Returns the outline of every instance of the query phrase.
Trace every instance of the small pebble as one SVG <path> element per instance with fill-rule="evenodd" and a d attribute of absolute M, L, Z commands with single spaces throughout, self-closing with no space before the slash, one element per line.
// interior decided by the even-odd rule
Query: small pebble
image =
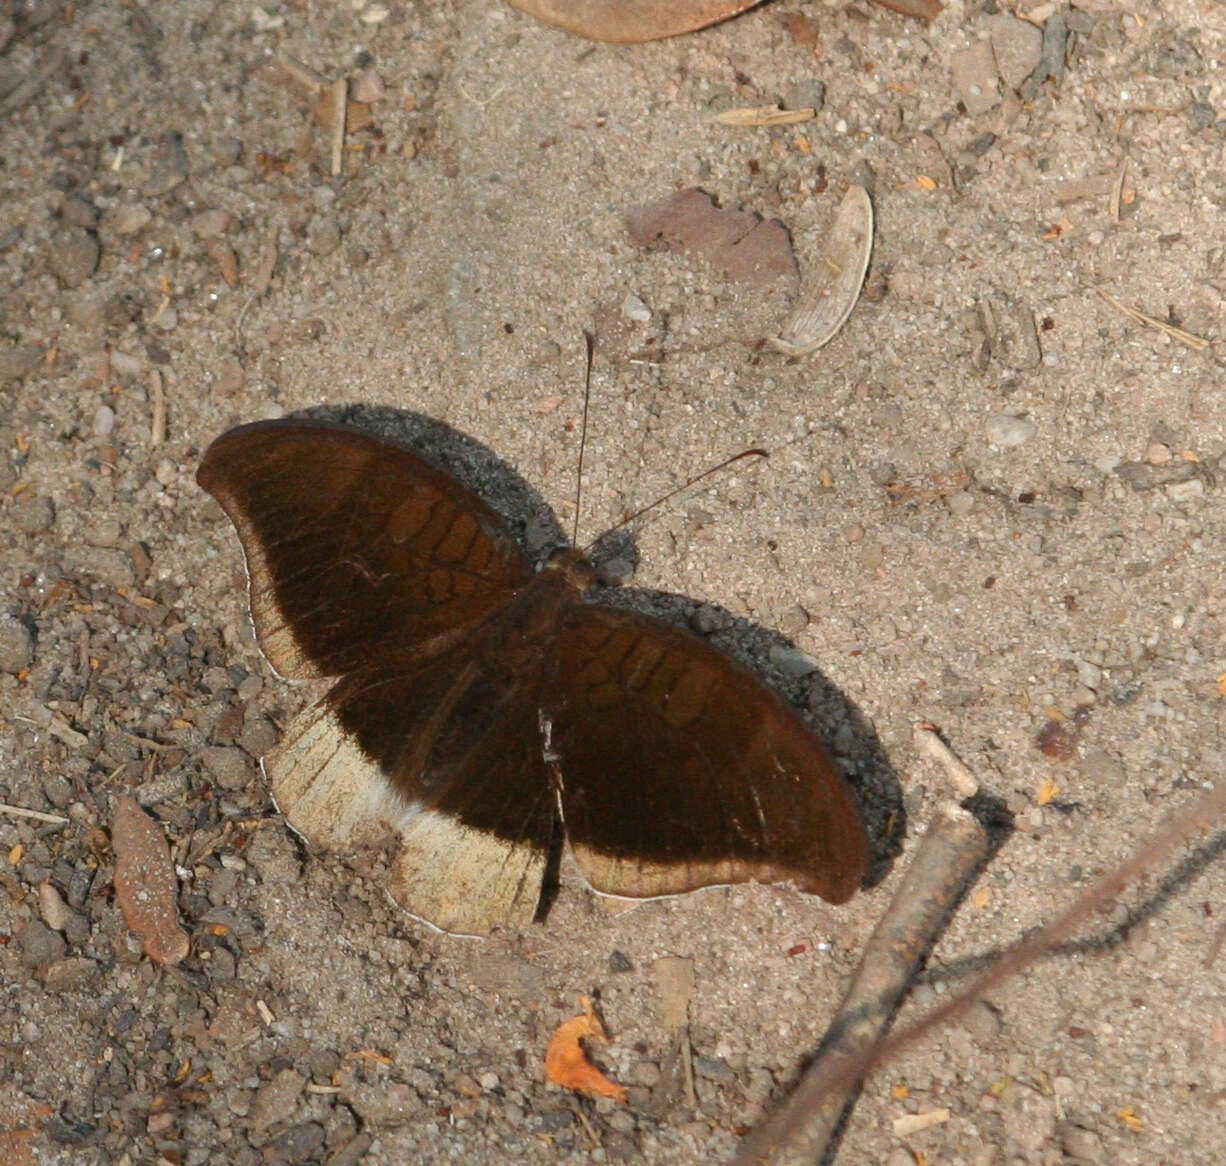
<path fill-rule="evenodd" d="M 89 520 L 83 531 L 83 536 L 86 542 L 93 546 L 100 547 L 114 547 L 120 540 L 123 528 L 118 518 L 110 515 L 99 515 Z"/>
<path fill-rule="evenodd" d="M 617 949 L 613 949 L 610 953 L 608 960 L 609 969 L 612 973 L 619 974 L 624 974 L 634 970 L 634 966 L 631 960 L 624 953 Z"/>
<path fill-rule="evenodd" d="M 622 303 L 621 308 L 622 314 L 627 318 L 636 323 L 648 323 L 652 317 L 652 311 L 636 293 L 628 293 Z"/>
<path fill-rule="evenodd" d="M 114 589 L 134 586 L 137 579 L 130 557 L 119 549 L 85 546 L 75 546 L 67 549 L 62 556 L 62 563 L 66 574 L 73 576 L 88 576 Z"/>
<path fill-rule="evenodd" d="M 67 227 L 56 233 L 51 242 L 51 247 L 48 257 L 48 266 L 66 288 L 78 287 L 93 275 L 99 264 L 101 251 L 98 241 L 92 233 L 79 227 Z"/>
<path fill-rule="evenodd" d="M 34 920 L 17 929 L 16 936 L 21 952 L 21 964 L 30 969 L 43 967 L 65 956 L 67 951 L 67 946 L 63 937 L 42 921 Z"/>
<path fill-rule="evenodd" d="M 113 432 L 116 418 L 115 412 L 109 405 L 100 404 L 95 411 L 92 429 L 94 436 L 103 437 L 108 436 Z"/>
<path fill-rule="evenodd" d="M 28 627 L 15 617 L 6 612 L 0 612 L 0 672 L 15 674 L 20 673 L 31 665 L 34 655 L 34 636 Z"/>
<path fill-rule="evenodd" d="M 1200 131 L 1213 125 L 1217 115 L 1212 105 L 1204 102 L 1194 102 L 1188 107 L 1187 114 L 1190 127 L 1193 131 Z"/>
<path fill-rule="evenodd" d="M 191 223 L 192 229 L 197 236 L 202 239 L 212 239 L 226 233 L 231 229 L 233 222 L 232 216 L 226 211 L 218 209 L 211 209 L 200 213 L 193 218 Z"/>
<path fill-rule="evenodd" d="M 233 165 L 239 162 L 243 154 L 244 146 L 242 139 L 234 137 L 225 137 L 218 141 L 214 150 L 214 155 L 218 163 L 223 166 Z"/>
<path fill-rule="evenodd" d="M 266 1161 L 274 1162 L 296 1163 L 319 1158 L 318 1152 L 324 1144 L 326 1134 L 323 1125 L 317 1122 L 304 1122 L 292 1126 L 274 1139 L 266 1148 Z"/>
<path fill-rule="evenodd" d="M 956 93 L 970 115 L 975 116 L 986 112 L 1001 102 L 998 87 L 999 78 L 991 42 L 979 41 L 967 48 L 954 53 L 950 59 L 951 76 Z"/>
<path fill-rule="evenodd" d="M 253 1131 L 261 1131 L 289 1119 L 306 1084 L 306 1078 L 289 1067 L 277 1073 L 257 1091 L 247 1117 Z"/>
<path fill-rule="evenodd" d="M 811 674 L 818 669 L 818 663 L 811 655 L 797 648 L 774 645 L 769 649 L 769 658 L 772 665 L 787 679 L 798 679 Z"/>
<path fill-rule="evenodd" d="M 342 233 L 339 225 L 335 219 L 330 217 L 313 219 L 308 232 L 308 246 L 312 253 L 321 257 L 329 255 L 336 251 L 342 240 Z"/>
<path fill-rule="evenodd" d="M 39 370 L 43 364 L 44 350 L 34 345 L 17 345 L 0 350 L 0 385 L 20 381 Z"/>
<path fill-rule="evenodd" d="M 83 957 L 65 957 L 51 962 L 41 969 L 40 974 L 44 987 L 50 991 L 65 991 L 79 986 L 94 976 L 98 969 L 98 965 L 94 960 Z"/>
<path fill-rule="evenodd" d="M 1078 1161 L 1097 1163 L 1105 1161 L 1103 1145 L 1100 1136 L 1094 1131 L 1067 1121 L 1061 1128 L 1061 1147 L 1068 1156 Z"/>
<path fill-rule="evenodd" d="M 63 932 L 68 922 L 69 910 L 58 890 L 51 882 L 45 881 L 38 887 L 38 897 L 40 914 L 45 924 L 54 931 Z"/>
<path fill-rule="evenodd" d="M 158 196 L 166 194 L 184 181 L 190 172 L 190 163 L 180 135 L 176 133 L 168 133 L 162 139 L 155 152 L 149 176 L 144 186 L 144 193 L 151 196 Z"/>
<path fill-rule="evenodd" d="M 1045 1142 L 1054 1135 L 1056 1123 L 1055 1100 L 1018 1081 L 1012 1081 L 1000 1095 L 1000 1111 L 1006 1136 L 1027 1152 L 1034 1153 L 1041 1149 Z"/>
<path fill-rule="evenodd" d="M 109 230 L 122 237 L 134 235 L 144 229 L 152 220 L 152 213 L 142 204 L 130 204 L 117 207 L 107 215 L 104 226 L 104 231 Z"/>
<path fill-rule="evenodd" d="M 997 447 L 1007 448 L 1020 446 L 1033 438 L 1037 432 L 1037 425 L 1031 418 L 1014 416 L 1010 414 L 1000 413 L 990 416 L 986 424 L 986 434 L 989 442 Z"/>
<path fill-rule="evenodd" d="M 63 221 L 70 225 L 91 230 L 97 225 L 98 217 L 98 211 L 91 203 L 77 195 L 71 195 L 66 197 L 60 208 L 60 216 Z"/>
<path fill-rule="evenodd" d="M 1160 442 L 1153 442 L 1146 448 L 1144 460 L 1151 465 L 1161 465 L 1169 463 L 1173 456 L 1171 449 L 1166 445 Z"/>
<path fill-rule="evenodd" d="M 26 492 L 19 495 L 9 509 L 10 519 L 17 528 L 27 534 L 41 534 L 48 530 L 54 521 L 55 513 L 53 503 L 47 497 Z"/>
<path fill-rule="evenodd" d="M 350 94 L 351 100 L 367 104 L 383 99 L 386 95 L 386 90 L 383 82 L 378 72 L 371 67 L 362 72 L 354 81 Z"/>
<path fill-rule="evenodd" d="M 945 501 L 950 513 L 956 517 L 966 517 L 974 508 L 975 500 L 973 495 L 965 491 L 958 491 L 946 497 Z"/>
<path fill-rule="evenodd" d="M 1012 89 L 1019 89 L 1038 66 L 1041 53 L 1043 35 L 1042 30 L 1033 24 L 1002 12 L 987 17 L 991 45 L 998 70 L 1003 81 Z"/>
<path fill-rule="evenodd" d="M 114 884 L 118 901 L 129 930 L 142 940 L 145 953 L 159 963 L 174 964 L 184 958 L 190 950 L 189 936 L 178 926 L 177 881 L 167 842 L 159 824 L 142 810 L 132 797 L 124 796 L 117 799 L 111 822 L 111 839 L 115 857 Z"/>

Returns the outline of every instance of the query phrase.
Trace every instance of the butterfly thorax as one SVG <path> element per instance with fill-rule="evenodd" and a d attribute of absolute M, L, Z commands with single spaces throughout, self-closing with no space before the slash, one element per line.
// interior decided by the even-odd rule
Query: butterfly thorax
<path fill-rule="evenodd" d="M 575 547 L 563 546 L 553 550 L 543 565 L 542 573 L 557 572 L 564 576 L 578 593 L 582 594 L 595 582 L 596 572 L 591 562 L 583 551 Z"/>

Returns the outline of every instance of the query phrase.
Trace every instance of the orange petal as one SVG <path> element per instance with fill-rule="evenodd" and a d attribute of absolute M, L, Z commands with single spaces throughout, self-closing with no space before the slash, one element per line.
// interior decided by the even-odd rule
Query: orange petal
<path fill-rule="evenodd" d="M 548 1079 L 566 1088 L 596 1097 L 610 1097 L 623 1103 L 627 1101 L 627 1090 L 605 1076 L 589 1061 L 580 1041 L 585 1038 L 607 1041 L 607 1037 L 602 1023 L 595 1013 L 590 998 L 582 995 L 579 1000 L 584 1013 L 563 1023 L 555 1032 L 549 1044 L 545 1059 L 545 1071 Z"/>

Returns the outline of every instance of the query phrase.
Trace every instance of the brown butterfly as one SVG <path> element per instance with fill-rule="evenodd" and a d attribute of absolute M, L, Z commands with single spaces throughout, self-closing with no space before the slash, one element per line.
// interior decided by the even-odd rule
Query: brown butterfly
<path fill-rule="evenodd" d="M 350 853 L 392 832 L 398 845 L 387 889 L 407 911 L 448 932 L 483 935 L 499 923 L 527 924 L 537 912 L 548 855 L 559 826 L 582 873 L 596 892 L 636 899 L 676 894 L 719 883 L 792 880 L 803 890 L 840 903 L 856 890 L 866 865 L 866 838 L 853 795 L 823 746 L 792 708 L 747 669 L 697 637 L 653 618 L 584 600 L 594 572 L 581 551 L 564 547 L 537 571 L 496 514 L 473 491 L 407 448 L 353 428 L 300 418 L 242 425 L 214 441 L 197 474 L 234 523 L 246 554 L 253 621 L 263 653 L 282 677 L 326 682 L 326 694 L 296 718 L 264 763 L 278 807 L 310 843 Z"/>

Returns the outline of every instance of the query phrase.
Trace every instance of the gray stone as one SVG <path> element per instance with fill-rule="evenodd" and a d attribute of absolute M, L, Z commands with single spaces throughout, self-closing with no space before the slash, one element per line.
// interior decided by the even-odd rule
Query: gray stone
<path fill-rule="evenodd" d="M 1027 1152 L 1037 1152 L 1054 1134 L 1057 1120 L 1054 1099 L 1043 1095 L 1036 1090 L 1015 1080 L 1007 1086 L 1000 1096 L 1000 1111 L 1006 1135 L 1015 1145 Z"/>
<path fill-rule="evenodd" d="M 299 877 L 301 869 L 292 844 L 288 836 L 282 830 L 264 829 L 256 832 L 243 855 L 265 883 L 293 881 Z"/>
<path fill-rule="evenodd" d="M 43 366 L 44 349 L 34 345 L 17 345 L 0 349 L 0 385 L 19 381 L 36 372 Z"/>
<path fill-rule="evenodd" d="M 97 225 L 98 215 L 97 209 L 85 199 L 77 195 L 68 195 L 60 206 L 60 217 L 66 224 L 87 229 L 92 229 Z"/>
<path fill-rule="evenodd" d="M 248 1121 L 253 1131 L 262 1131 L 290 1118 L 307 1080 L 293 1069 L 283 1069 L 257 1091 L 248 1114 Z"/>
<path fill-rule="evenodd" d="M 1126 779 L 1126 773 L 1120 761 L 1100 748 L 1092 748 L 1087 750 L 1079 765 L 1082 777 L 1106 789 L 1113 790 L 1122 788 Z"/>
<path fill-rule="evenodd" d="M 787 679 L 798 679 L 811 674 L 818 669 L 817 661 L 810 655 L 800 649 L 777 645 L 770 647 L 769 656 L 771 664 Z"/>
<path fill-rule="evenodd" d="M 170 133 L 163 138 L 156 151 L 149 177 L 144 186 L 144 193 L 155 196 L 166 194 L 184 181 L 190 170 L 190 163 L 180 135 L 176 133 Z"/>
<path fill-rule="evenodd" d="M 72 289 L 81 285 L 94 274 L 100 261 L 101 251 L 98 241 L 92 233 L 79 227 L 65 227 L 53 236 L 48 257 L 48 265 L 64 287 Z"/>
<path fill-rule="evenodd" d="M 16 937 L 20 948 L 22 965 L 28 968 L 40 968 L 64 957 L 67 951 L 67 944 L 62 936 L 38 919 L 25 924 L 17 930 Z"/>
<path fill-rule="evenodd" d="M 1042 45 L 1042 31 L 1034 25 L 1005 13 L 999 13 L 987 18 L 991 44 L 997 68 L 1002 79 L 1010 88 L 1017 89 L 1033 73 L 1039 62 Z"/>
<path fill-rule="evenodd" d="M 1097 1163 L 1105 1160 L 1102 1140 L 1095 1131 L 1066 1121 L 1060 1128 L 1061 1146 L 1066 1155 L 1078 1161 Z"/>
<path fill-rule="evenodd" d="M 333 217 L 316 218 L 310 225 L 308 236 L 308 245 L 313 254 L 321 257 L 329 255 L 336 251 L 342 240 L 342 233 L 339 224 Z"/>
<path fill-rule="evenodd" d="M 52 526 L 55 515 L 54 507 L 50 499 L 44 496 L 25 493 L 19 496 L 12 504 L 9 511 L 10 519 L 19 530 L 31 535 L 44 533 Z"/>
<path fill-rule="evenodd" d="M 352 1108 L 364 1122 L 374 1125 L 399 1125 L 415 1120 L 421 1114 L 422 1102 L 417 1093 L 410 1085 L 403 1083 L 379 1084 L 362 1082 L 354 1085 L 347 1099 Z"/>
<path fill-rule="evenodd" d="M 988 440 L 991 444 L 1004 448 L 1017 447 L 1031 440 L 1037 432 L 1037 425 L 1032 419 L 999 412 L 989 417 L 985 427 Z"/>
<path fill-rule="evenodd" d="M 128 555 L 117 549 L 84 546 L 71 548 L 64 553 L 63 562 L 65 572 L 70 575 L 82 575 L 89 576 L 114 589 L 135 586 L 135 571 Z"/>
<path fill-rule="evenodd" d="M 193 232 L 201 239 L 214 239 L 229 231 L 233 222 L 232 217 L 228 212 L 218 209 L 211 209 L 202 212 L 194 217 L 191 223 Z"/>
<path fill-rule="evenodd" d="M 201 758 L 205 768 L 221 788 L 232 791 L 246 787 L 252 779 L 253 775 L 251 762 L 241 749 L 231 746 L 208 746 L 202 750 Z"/>
<path fill-rule="evenodd" d="M 142 204 L 132 204 L 115 207 L 105 218 L 103 229 L 124 237 L 136 234 L 152 221 L 152 213 Z"/>
<path fill-rule="evenodd" d="M 999 80 L 991 42 L 981 41 L 964 50 L 954 53 L 951 59 L 951 73 L 955 91 L 969 113 L 973 116 L 985 113 L 1001 102 L 998 87 Z"/>
<path fill-rule="evenodd" d="M 0 672 L 18 673 L 29 667 L 33 659 L 34 649 L 34 638 L 30 630 L 16 618 L 6 613 L 0 613 Z"/>

